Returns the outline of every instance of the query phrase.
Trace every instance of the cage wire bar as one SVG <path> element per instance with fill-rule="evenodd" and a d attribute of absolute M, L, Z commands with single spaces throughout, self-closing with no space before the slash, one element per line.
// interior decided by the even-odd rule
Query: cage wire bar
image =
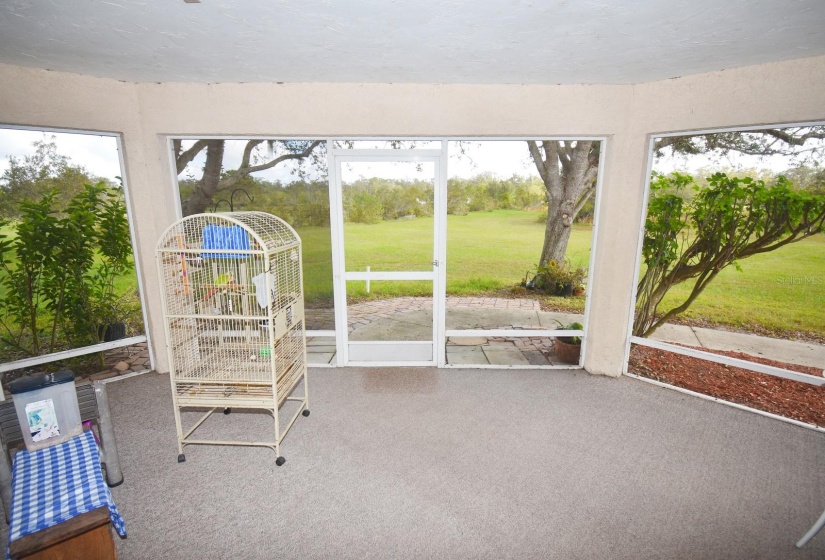
<path fill-rule="evenodd" d="M 179 220 L 167 229 L 158 242 L 156 255 L 159 274 L 180 462 L 185 461 L 184 446 L 193 444 L 261 446 L 275 449 L 277 466 L 286 462 L 280 451 L 281 443 L 299 415 L 309 416 L 301 241 L 294 229 L 278 217 L 262 212 L 234 212 L 218 214 L 197 214 Z M 275 441 L 247 441 L 196 439 L 192 435 L 217 409 L 229 414 L 234 409 L 263 409 L 272 413 L 275 426 Z M 195 424 L 184 431 L 180 413 L 187 408 L 209 408 Z M 281 408 L 288 400 L 299 404 L 297 410 L 284 426 L 280 419 Z"/>

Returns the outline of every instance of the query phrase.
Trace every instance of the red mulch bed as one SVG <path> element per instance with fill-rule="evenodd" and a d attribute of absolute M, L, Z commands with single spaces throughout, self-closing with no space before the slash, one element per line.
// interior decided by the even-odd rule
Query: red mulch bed
<path fill-rule="evenodd" d="M 807 423 L 825 427 L 825 387 L 790 380 L 643 346 L 633 345 L 630 356 L 629 371 L 635 374 L 725 400 Z M 779 362 L 735 352 L 713 351 L 715 353 L 819 376 L 823 375 L 820 369 Z"/>

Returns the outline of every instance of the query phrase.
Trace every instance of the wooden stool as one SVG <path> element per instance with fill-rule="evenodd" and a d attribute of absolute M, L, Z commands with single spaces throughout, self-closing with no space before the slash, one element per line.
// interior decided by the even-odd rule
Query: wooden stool
<path fill-rule="evenodd" d="M 13 560 L 23 559 L 34 560 L 108 560 L 117 558 L 111 527 L 110 513 L 107 507 L 100 507 L 54 526 L 23 537 L 10 544 L 10 555 Z"/>

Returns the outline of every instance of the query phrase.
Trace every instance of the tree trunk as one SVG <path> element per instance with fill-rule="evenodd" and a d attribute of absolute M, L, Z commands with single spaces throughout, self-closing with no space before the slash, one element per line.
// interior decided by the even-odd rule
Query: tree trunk
<path fill-rule="evenodd" d="M 548 213 L 545 226 L 545 236 L 539 266 L 545 266 L 550 260 L 554 260 L 560 263 L 564 261 L 567 247 L 572 230 L 573 216 L 572 212 L 573 204 L 569 199 L 559 204 L 548 203 Z"/>
<path fill-rule="evenodd" d="M 545 237 L 538 266 L 545 266 L 551 259 L 563 263 L 575 218 L 595 189 L 594 184 L 598 167 L 599 150 L 594 141 L 542 141 L 540 150 L 538 143 L 534 141 L 528 141 L 528 149 L 545 187 L 548 210 L 545 229 Z"/>
<path fill-rule="evenodd" d="M 182 202 L 182 212 L 184 216 L 205 212 L 219 188 L 220 183 L 224 150 L 225 144 L 223 140 L 209 140 L 207 144 L 206 158 L 203 175 L 192 194 Z"/>

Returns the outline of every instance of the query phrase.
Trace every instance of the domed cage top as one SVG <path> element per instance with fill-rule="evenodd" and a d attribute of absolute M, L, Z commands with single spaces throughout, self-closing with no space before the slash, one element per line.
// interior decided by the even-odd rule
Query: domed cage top
<path fill-rule="evenodd" d="M 180 219 L 163 233 L 157 247 L 157 262 L 160 278 L 170 370 L 179 440 L 179 460 L 183 460 L 183 446 L 191 444 L 260 445 L 275 448 L 278 460 L 282 462 L 279 444 L 299 413 L 308 414 L 301 246 L 301 241 L 294 229 L 278 217 L 262 212 L 237 212 L 221 214 L 197 214 Z M 215 409 L 264 408 L 273 412 L 277 438 L 272 442 L 209 441 L 192 439 L 191 434 Z M 186 407 L 211 407 L 211 411 L 186 433 L 182 432 L 180 410 Z M 299 406 L 284 430 L 280 427 L 279 410 L 287 401 L 295 401 Z M 303 397 L 291 396 L 302 383 Z"/>

